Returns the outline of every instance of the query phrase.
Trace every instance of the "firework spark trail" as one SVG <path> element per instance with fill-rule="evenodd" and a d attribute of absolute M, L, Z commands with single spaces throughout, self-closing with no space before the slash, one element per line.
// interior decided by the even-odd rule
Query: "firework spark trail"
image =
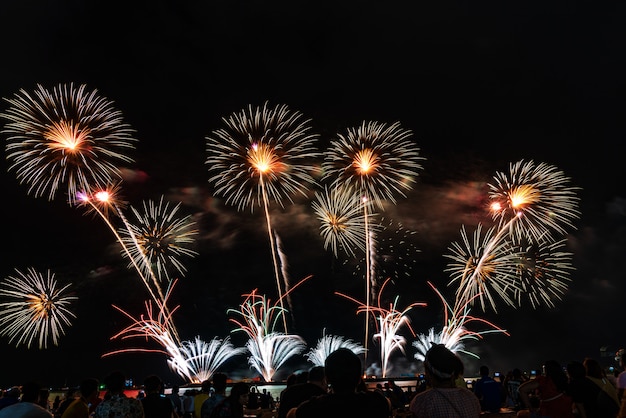
<path fill-rule="evenodd" d="M 269 198 L 283 206 L 283 199 L 287 199 L 293 203 L 292 195 L 298 194 L 306 197 L 309 187 L 317 185 L 311 174 L 316 168 L 311 164 L 320 154 L 314 147 L 319 135 L 311 133 L 310 120 L 303 120 L 301 113 L 292 111 L 285 105 L 270 108 L 267 103 L 262 107 L 249 107 L 222 120 L 227 127 L 215 131 L 206 139 L 208 156 L 205 162 L 211 175 L 209 180 L 216 188 L 215 193 L 226 197 L 226 203 L 237 206 L 240 211 L 248 206 L 252 212 L 256 205 L 263 207 L 266 220 L 278 295 L 278 299 L 282 305 L 283 295 L 269 209 Z M 285 334 L 288 326 L 283 322 Z"/>
<path fill-rule="evenodd" d="M 326 329 L 324 329 L 322 337 L 317 342 L 316 346 L 310 349 L 305 355 L 305 356 L 309 362 L 313 363 L 314 366 L 325 366 L 325 361 L 329 354 L 340 348 L 345 348 L 349 349 L 357 355 L 365 354 L 365 348 L 359 343 L 341 336 L 326 334 Z"/>
<path fill-rule="evenodd" d="M 418 350 L 414 356 L 418 360 L 424 360 L 426 352 L 430 349 L 432 343 L 439 344 L 443 344 L 449 349 L 454 352 L 461 352 L 476 358 L 480 358 L 476 354 L 465 350 L 464 340 L 477 340 L 482 339 L 485 334 L 496 333 L 501 333 L 507 336 L 511 335 L 507 331 L 484 319 L 470 315 L 471 307 L 471 300 L 463 301 L 456 298 L 454 306 L 450 305 L 443 295 L 431 282 L 427 282 L 440 299 L 444 307 L 444 323 L 441 331 L 436 334 L 434 328 L 430 329 L 428 335 L 420 334 L 417 340 L 411 344 Z M 473 331 L 468 328 L 469 324 L 476 322 L 489 327 L 480 331 Z M 480 297 L 475 295 L 474 298 Z"/>
<path fill-rule="evenodd" d="M 542 163 L 537 165 L 533 162 L 520 161 L 510 165 L 509 173 L 496 173 L 496 184 L 489 184 L 492 216 L 498 225 L 488 231 L 484 240 L 480 241 L 480 224 L 477 230 L 472 249 L 463 228 L 462 235 L 465 246 L 454 242 L 451 255 L 446 256 L 452 260 L 446 270 L 452 272 L 450 283 L 459 282 L 457 297 L 466 301 L 473 300 L 475 295 L 481 295 L 479 299 L 483 310 L 487 301 L 495 312 L 497 304 L 491 295 L 490 286 L 511 307 L 521 302 L 523 292 L 539 293 L 527 295 L 534 308 L 541 302 L 553 307 L 552 299 L 559 299 L 566 289 L 567 273 L 571 269 L 568 264 L 569 254 L 556 251 L 561 244 L 553 244 L 560 241 L 555 235 L 564 234 L 567 228 L 574 228 L 573 221 L 579 217 L 577 187 L 570 187 L 570 179 L 555 167 Z M 528 248 L 539 247 L 538 253 L 544 258 L 530 260 Z M 530 273 L 528 266 L 540 266 L 540 270 L 532 268 Z"/>
<path fill-rule="evenodd" d="M 264 295 L 258 294 L 256 289 L 249 293 L 244 295 L 244 300 L 239 309 L 229 309 L 227 313 L 235 314 L 241 317 L 241 320 L 234 318 L 228 319 L 238 326 L 234 331 L 243 331 L 249 336 L 246 346 L 251 354 L 249 362 L 263 377 L 267 381 L 271 381 L 277 369 L 290 357 L 300 353 L 306 349 L 306 343 L 299 336 L 275 332 L 275 328 L 281 316 L 285 315 L 285 310 L 279 302 L 271 305 L 271 300 Z M 283 297 L 289 294 L 312 276 L 308 276 L 291 288 Z"/>
<path fill-rule="evenodd" d="M 24 344 L 29 348 L 37 338 L 40 350 L 47 348 L 49 338 L 54 345 L 58 345 L 59 337 L 65 334 L 64 327 L 71 326 L 71 319 L 76 317 L 69 309 L 70 303 L 78 298 L 67 293 L 70 283 L 62 287 L 57 287 L 57 282 L 54 278 L 54 274 L 48 270 L 46 277 L 32 267 L 28 267 L 26 274 L 16 269 L 17 276 L 8 276 L 0 285 L 0 295 L 3 299 L 0 303 L 0 335 L 9 337 L 9 344 L 16 340 L 16 346 Z"/>
<path fill-rule="evenodd" d="M 130 225 L 124 216 L 120 206 L 115 202 L 116 198 L 115 188 L 111 188 L 107 191 L 101 191 L 94 194 L 94 196 L 90 196 L 85 193 L 79 193 L 78 197 L 81 205 L 88 205 L 93 211 L 99 215 L 112 232 L 121 246 L 123 251 L 127 256 L 144 284 L 152 299 L 156 303 L 161 310 L 170 311 L 166 303 L 167 297 L 162 288 L 159 280 L 154 273 L 148 260 L 145 254 L 141 249 L 138 243 Z M 130 240 L 135 248 L 135 253 L 140 257 L 134 257 L 126 243 L 119 234 L 107 215 L 98 205 L 102 205 L 105 209 L 112 208 L 120 218 L 125 226 Z M 172 327 L 172 336 L 180 343 L 176 329 Z M 168 292 L 170 288 L 171 283 L 168 283 Z M 144 273 L 149 273 L 149 279 Z M 141 262 L 141 267 L 137 262 Z"/>
<path fill-rule="evenodd" d="M 289 290 L 290 290 L 290 282 L 288 270 L 288 263 L 286 255 L 283 250 L 282 246 L 282 242 L 279 235 L 275 232 L 275 239 L 277 251 L 280 261 L 281 274 L 283 278 L 283 283 L 285 291 L 285 297 L 289 306 L 291 316 L 293 320 L 292 311 L 293 313 L 293 306 Z M 286 327 L 286 324 L 283 325 Z"/>
<path fill-rule="evenodd" d="M 1 132 L 8 135 L 6 149 L 10 162 L 9 171 L 15 171 L 18 181 L 28 184 L 28 193 L 38 197 L 47 195 L 49 200 L 53 200 L 61 184 L 66 184 L 69 202 L 73 205 L 77 192 L 104 187 L 122 176 L 116 163 L 128 163 L 134 160 L 123 153 L 134 147 L 133 129 L 122 121 L 122 113 L 114 109 L 113 102 L 99 96 L 97 90 L 88 91 L 84 84 L 77 88 L 72 84 L 66 85 L 60 84 L 51 91 L 38 84 L 33 96 L 22 89 L 11 99 L 3 99 L 11 105 L 0 117 L 9 121 Z"/>
<path fill-rule="evenodd" d="M 401 311 L 397 309 L 398 296 L 394 297 L 394 302 L 389 304 L 389 308 L 383 308 L 382 295 L 387 284 L 391 279 L 387 279 L 381 287 L 378 296 L 378 306 L 374 307 L 366 305 L 351 297 L 342 293 L 336 292 L 334 293 L 358 304 L 357 313 L 373 314 L 372 315 L 377 325 L 377 332 L 374 337 L 380 339 L 380 352 L 382 368 L 382 377 L 385 378 L 388 371 L 389 359 L 391 354 L 398 349 L 404 353 L 404 346 L 407 340 L 402 336 L 398 335 L 398 331 L 404 326 L 408 328 L 412 335 L 416 335 L 410 325 L 410 318 L 406 315 L 413 307 L 425 307 L 428 305 L 423 302 L 416 302 L 409 304 L 406 308 Z"/>
<path fill-rule="evenodd" d="M 122 309 L 114 305 L 113 307 L 130 319 L 132 323 L 113 336 L 111 340 L 119 338 L 123 340 L 137 338 L 155 341 L 161 348 L 127 348 L 113 351 L 103 354 L 102 358 L 122 353 L 139 352 L 161 353 L 168 356 L 168 364 L 172 371 L 191 382 L 199 382 L 200 377 L 211 373 L 225 361 L 232 356 L 242 354 L 242 349 L 233 347 L 228 337 L 222 340 L 215 339 L 208 343 L 204 343 L 197 338 L 195 342 L 185 341 L 181 343 L 178 337 L 176 328 L 172 320 L 172 316 L 179 307 L 170 310 L 165 307 L 170 293 L 168 293 L 162 305 L 158 305 L 155 313 L 152 301 L 145 301 L 146 313 L 136 318 Z"/>
<path fill-rule="evenodd" d="M 419 149 L 410 139 L 413 132 L 403 129 L 397 121 L 390 125 L 373 121 L 364 122 L 358 128 L 348 128 L 346 135 L 338 134 L 338 138 L 331 141 L 331 145 L 326 153 L 322 167 L 324 174 L 323 180 L 331 180 L 334 185 L 343 185 L 354 186 L 359 192 L 364 202 L 370 201 L 384 211 L 384 201 L 396 202 L 396 194 L 406 198 L 405 192 L 411 189 L 419 170 L 423 169 L 419 162 L 425 158 L 419 156 Z M 366 310 L 370 307 L 370 287 L 371 283 L 369 258 L 371 249 L 370 236 L 367 223 L 367 202 L 362 205 L 365 220 L 366 268 Z M 369 338 L 369 315 L 365 315 L 365 349 Z M 367 350 L 365 354 L 367 361 Z"/>

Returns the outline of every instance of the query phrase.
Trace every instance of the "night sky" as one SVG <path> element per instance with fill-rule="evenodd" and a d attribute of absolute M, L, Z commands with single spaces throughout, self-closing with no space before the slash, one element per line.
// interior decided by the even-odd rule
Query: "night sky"
<path fill-rule="evenodd" d="M 464 224 L 469 230 L 490 219 L 483 206 L 492 176 L 520 159 L 548 163 L 561 169 L 579 191 L 581 216 L 567 238 L 575 269 L 565 298 L 552 309 L 502 308 L 496 313 L 473 310 L 511 333 L 487 335 L 483 341 L 467 346 L 482 358 L 463 357 L 469 376 L 485 363 L 493 370 L 537 369 L 547 358 L 565 362 L 612 353 L 626 344 L 620 313 L 626 293 L 626 200 L 623 138 L 626 131 L 624 5 L 529 2 L 322 2 L 215 1 L 191 2 L 154 0 L 131 6 L 119 1 L 3 1 L 0 6 L 0 38 L 2 42 L 0 97 L 10 98 L 22 88 L 30 92 L 39 84 L 50 89 L 60 83 L 85 84 L 110 100 L 136 132 L 135 162 L 125 167 L 124 196 L 133 207 L 148 199 L 182 202 L 181 213 L 192 216 L 201 232 L 194 248 L 200 254 L 186 263 L 189 273 L 178 282 L 170 303 L 181 306 L 173 318 L 183 339 L 225 337 L 234 327 L 225 311 L 242 303 L 242 295 L 256 288 L 275 300 L 275 279 L 262 210 L 240 212 L 213 195 L 206 165 L 205 137 L 223 126 L 222 118 L 251 105 L 284 104 L 304 114 L 320 137 L 320 151 L 339 133 L 364 121 L 397 122 L 410 131 L 424 161 L 413 191 L 381 214 L 385 226 L 402 225 L 403 240 L 387 268 L 402 271 L 388 288 L 391 297 L 400 295 L 399 307 L 423 300 L 430 306 L 411 310 L 412 326 L 418 334 L 441 325 L 442 304 L 426 284 L 429 280 L 450 296 L 444 255 Z M 169 382 L 182 383 L 159 354 L 124 354 L 100 359 L 102 353 L 144 343 L 109 339 L 129 323 L 112 305 L 139 315 L 144 310 L 145 290 L 134 272 L 126 269 L 113 235 L 100 219 L 68 206 L 62 195 L 54 201 L 29 196 L 2 158 L 5 234 L 0 272 L 3 278 L 32 266 L 42 271 L 50 269 L 61 284 L 70 283 L 79 299 L 73 308 L 77 316 L 58 346 L 43 350 L 10 345 L 6 336 L 0 339 L 2 360 L 9 368 L 0 373 L 0 387 L 35 379 L 51 386 L 74 385 L 87 376 L 103 377 L 117 367 L 138 381 L 155 371 Z M 352 303 L 333 294 L 337 290 L 363 300 L 364 284 L 354 269 L 361 263 L 325 251 L 309 201 L 272 207 L 271 217 L 288 261 L 291 282 L 313 276 L 293 293 L 293 330 L 313 346 L 323 331 L 361 341 L 363 320 Z M 407 355 L 394 354 L 397 371 L 419 369 L 407 331 Z M 242 358 L 225 368 L 235 376 L 254 376 Z M 276 378 L 308 365 L 302 358 L 293 360 Z M 246 343 L 240 333 L 231 334 L 237 346 Z M 390 232 L 389 244 L 400 235 Z"/>

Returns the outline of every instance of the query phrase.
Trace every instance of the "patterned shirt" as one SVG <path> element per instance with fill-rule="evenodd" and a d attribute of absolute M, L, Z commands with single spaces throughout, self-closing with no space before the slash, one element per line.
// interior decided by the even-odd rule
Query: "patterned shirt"
<path fill-rule="evenodd" d="M 127 397 L 122 394 L 116 394 L 109 399 L 102 401 L 96 408 L 94 418 L 144 418 L 144 414 L 143 407 L 140 400 Z"/>
<path fill-rule="evenodd" d="M 462 418 L 478 418 L 481 413 L 481 409 L 479 401 L 475 394 L 469 390 L 464 388 L 432 388 L 416 395 L 411 402 L 410 409 L 414 416 L 418 418 L 424 417 L 433 418 L 451 418 L 455 417 Z"/>

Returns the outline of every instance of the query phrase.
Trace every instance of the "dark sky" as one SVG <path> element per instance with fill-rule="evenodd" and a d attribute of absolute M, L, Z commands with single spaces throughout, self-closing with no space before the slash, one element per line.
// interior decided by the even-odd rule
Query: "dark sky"
<path fill-rule="evenodd" d="M 388 288 L 401 295 L 400 307 L 415 301 L 429 301 L 429 307 L 411 310 L 414 329 L 419 333 L 440 325 L 441 305 L 426 284 L 427 279 L 448 293 L 444 254 L 463 224 L 471 228 L 486 219 L 479 204 L 494 173 L 521 159 L 556 165 L 579 187 L 581 216 L 567 241 L 576 267 L 568 292 L 554 309 L 507 308 L 483 315 L 509 331 L 512 336 L 490 335 L 471 348 L 481 360 L 465 359 L 469 374 L 484 363 L 497 370 L 538 368 L 549 357 L 564 362 L 589 356 L 599 358 L 603 347 L 612 352 L 626 344 L 619 313 L 626 294 L 624 152 L 625 110 L 624 5 L 529 2 L 331 2 L 203 1 L 187 2 L 155 0 L 130 6 L 119 1 L 3 1 L 0 7 L 0 37 L 3 41 L 0 96 L 9 98 L 21 88 L 31 92 L 39 83 L 49 88 L 61 83 L 85 84 L 114 102 L 139 139 L 131 170 L 142 175 L 124 185 L 125 196 L 132 206 L 164 195 L 197 220 L 201 236 L 196 245 L 199 255 L 188 263 L 189 274 L 178 283 L 171 302 L 181 306 L 174 319 L 183 339 L 225 337 L 232 328 L 225 311 L 242 303 L 241 295 L 256 288 L 275 298 L 271 259 L 262 213 L 241 213 L 212 196 L 205 163 L 205 137 L 222 126 L 221 118 L 251 105 L 284 104 L 310 118 L 323 146 L 338 133 L 366 121 L 396 122 L 411 130 L 425 160 L 414 191 L 383 215 L 413 232 L 411 243 L 418 251 L 402 257 L 410 272 Z M 30 197 L 3 160 L 5 239 L 0 272 L 3 278 L 31 266 L 41 270 L 51 269 L 61 283 L 71 282 L 79 299 L 75 306 L 78 315 L 58 346 L 42 351 L 9 345 L 7 337 L 0 340 L 1 354 L 10 368 L 1 372 L 0 387 L 35 378 L 53 386 L 76 383 L 86 375 L 100 377 L 119 367 L 138 380 L 155 371 L 173 383 L 179 378 L 168 370 L 164 357 L 153 354 L 129 354 L 100 359 L 101 355 L 127 343 L 108 339 L 129 323 L 111 305 L 139 313 L 146 295 L 140 282 L 119 257 L 114 238 L 103 222 L 67 205 L 61 197 L 54 202 Z M 354 275 L 354 265 L 336 259 L 324 249 L 309 204 L 301 203 L 271 210 L 275 228 L 283 240 L 292 282 L 311 274 L 311 279 L 294 293 L 294 329 L 313 346 L 325 326 L 332 333 L 362 340 L 362 320 L 353 304 L 332 294 L 337 289 L 361 299 L 362 282 Z M 417 365 L 409 342 L 406 359 L 395 358 L 408 369 Z"/>

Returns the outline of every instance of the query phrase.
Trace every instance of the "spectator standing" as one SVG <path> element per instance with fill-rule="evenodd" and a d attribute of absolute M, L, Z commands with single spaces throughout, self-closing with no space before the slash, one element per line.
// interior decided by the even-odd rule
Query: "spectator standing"
<path fill-rule="evenodd" d="M 537 413 L 541 416 L 546 416 L 552 418 L 573 418 L 573 400 L 566 392 L 568 388 L 568 378 L 560 364 L 554 360 L 547 360 L 543 367 L 543 373 L 530 380 L 523 383 L 519 388 L 520 398 L 527 409 L 518 411 L 518 417 L 523 417 L 530 416 Z M 539 404 L 537 407 L 532 401 L 531 394 L 536 394 L 539 400 Z"/>
<path fill-rule="evenodd" d="M 617 357 L 618 361 L 621 371 L 617 377 L 617 392 L 618 398 L 621 402 L 624 398 L 624 394 L 626 390 L 626 349 L 620 349 L 617 353 L 616 357 Z"/>
<path fill-rule="evenodd" d="M 90 414 L 90 406 L 99 401 L 99 381 L 94 378 L 88 378 L 81 381 L 79 388 L 80 397 L 76 398 L 65 410 L 62 414 L 60 418 L 89 418 Z"/>
<path fill-rule="evenodd" d="M 503 387 L 501 383 L 493 379 L 490 375 L 490 371 L 487 365 L 482 365 L 479 370 L 480 374 L 480 378 L 473 384 L 473 390 L 475 394 L 479 399 L 482 411 L 491 413 L 495 413 L 499 412 L 502 405 Z"/>
<path fill-rule="evenodd" d="M 145 418 L 178 418 L 178 415 L 174 411 L 174 406 L 171 400 L 163 394 L 163 389 L 164 389 L 162 381 L 157 375 L 149 375 L 144 381 L 144 386 L 145 396 L 140 401 L 142 404 Z"/>
<path fill-rule="evenodd" d="M 354 352 L 346 348 L 339 348 L 328 355 L 325 361 L 325 368 L 326 378 L 331 388 L 329 393 L 314 397 L 302 403 L 296 408 L 292 408 L 287 414 L 287 418 L 351 417 L 386 418 L 391 417 L 391 404 L 384 396 L 375 391 L 356 391 L 361 381 L 362 369 L 361 360 Z"/>
<path fill-rule="evenodd" d="M 210 397 L 211 391 L 211 381 L 207 379 L 201 382 L 201 388 L 200 392 L 195 394 L 194 399 L 194 418 L 201 418 L 201 409 L 203 402 Z"/>
<path fill-rule="evenodd" d="M 597 402 L 599 410 L 602 416 L 612 418 L 616 416 L 620 407 L 620 403 L 616 389 L 608 379 L 600 363 L 594 359 L 589 357 L 584 359 L 583 364 L 585 368 L 587 378 L 600 388 L 597 398 Z"/>
<path fill-rule="evenodd" d="M 189 389 L 184 392 L 183 401 L 183 418 L 194 418 L 195 408 L 195 403 L 194 403 L 196 391 L 193 389 Z"/>
<path fill-rule="evenodd" d="M 172 403 L 174 407 L 174 411 L 177 415 L 182 417 L 184 410 L 183 403 L 183 399 L 180 395 L 180 386 L 176 385 L 172 387 L 172 389 L 170 395 L 168 396 L 172 402 Z"/>
<path fill-rule="evenodd" d="M 322 395 L 327 393 L 327 383 L 324 368 L 323 366 L 313 366 L 308 373 L 308 381 L 304 383 L 297 383 L 288 387 L 283 391 L 278 413 L 278 418 L 286 418 L 290 409 L 296 407 L 306 400 L 316 396 Z"/>
<path fill-rule="evenodd" d="M 460 358 L 442 344 L 433 344 L 426 354 L 424 359 L 425 379 L 428 388 L 416 394 L 410 404 L 409 408 L 415 418 L 447 418 L 451 417 L 466 418 L 479 418 L 481 411 L 480 402 L 475 394 L 468 389 L 456 386 L 455 380 L 462 371 L 464 367 Z"/>
<path fill-rule="evenodd" d="M 244 417 L 244 412 L 248 403 L 248 398 L 250 391 L 250 384 L 243 382 L 237 382 L 232 387 L 229 396 L 228 396 L 215 406 L 210 416 L 212 418 L 222 418 L 226 417 L 233 418 L 239 418 Z"/>
<path fill-rule="evenodd" d="M 201 407 L 201 418 L 210 418 L 212 412 L 216 405 L 222 402 L 226 397 L 227 380 L 227 375 L 223 373 L 219 372 L 213 375 L 213 380 L 212 384 L 214 391 L 211 397 L 204 401 Z"/>
<path fill-rule="evenodd" d="M 105 398 L 95 409 L 94 418 L 110 418 L 114 417 L 135 418 L 144 418 L 144 413 L 141 401 L 137 399 L 127 397 L 124 392 L 126 379 L 124 374 L 120 371 L 114 371 L 105 378 L 104 382 L 107 388 L 107 394 Z"/>
<path fill-rule="evenodd" d="M 507 373 L 503 383 L 504 389 L 506 393 L 507 401 L 507 405 L 516 411 L 518 411 L 522 408 L 521 401 L 519 395 L 519 388 L 522 383 L 526 380 L 524 376 L 519 368 L 514 368 L 511 372 Z"/>

